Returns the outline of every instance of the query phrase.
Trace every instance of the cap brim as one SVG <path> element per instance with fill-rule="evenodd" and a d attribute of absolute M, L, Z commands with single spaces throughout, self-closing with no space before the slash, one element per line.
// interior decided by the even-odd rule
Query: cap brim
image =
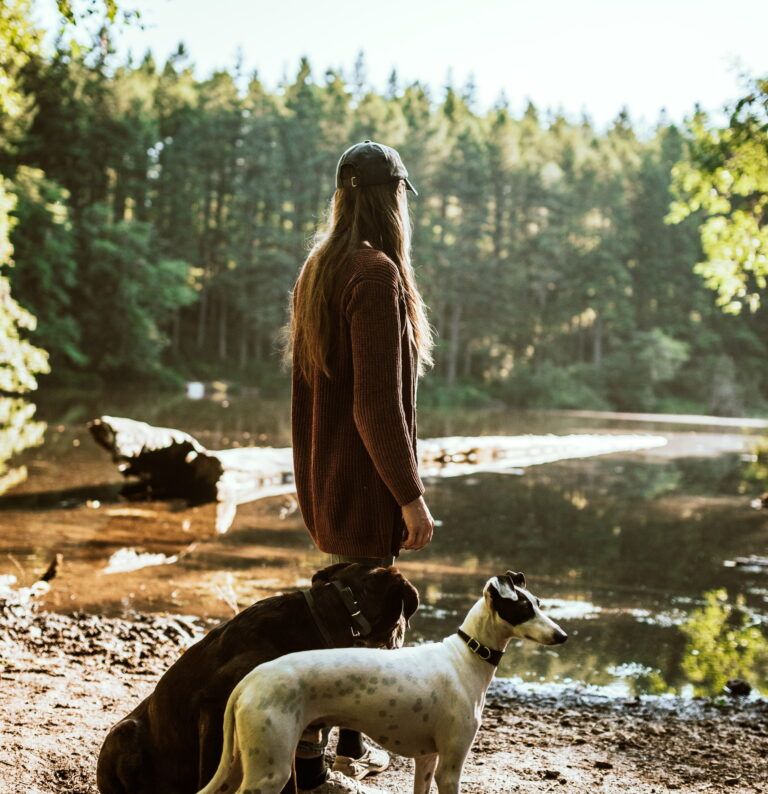
<path fill-rule="evenodd" d="M 407 189 L 414 193 L 415 196 L 419 196 L 417 191 L 413 185 L 407 177 L 405 177 L 404 180 Z"/>

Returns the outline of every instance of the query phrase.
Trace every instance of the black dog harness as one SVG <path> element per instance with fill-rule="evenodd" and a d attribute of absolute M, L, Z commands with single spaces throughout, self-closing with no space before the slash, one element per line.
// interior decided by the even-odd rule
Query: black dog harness
<path fill-rule="evenodd" d="M 360 608 L 351 589 L 345 586 L 336 579 L 330 583 L 340 598 L 349 616 L 351 623 L 350 630 L 353 637 L 364 637 L 371 633 L 372 627 Z M 302 591 L 313 619 L 327 646 L 331 648 L 337 647 L 320 615 L 311 588 Z"/>
<path fill-rule="evenodd" d="M 480 644 L 479 641 L 469 635 L 460 628 L 455 632 L 466 644 L 472 653 L 476 655 L 481 659 L 496 667 L 499 665 L 505 652 Z"/>

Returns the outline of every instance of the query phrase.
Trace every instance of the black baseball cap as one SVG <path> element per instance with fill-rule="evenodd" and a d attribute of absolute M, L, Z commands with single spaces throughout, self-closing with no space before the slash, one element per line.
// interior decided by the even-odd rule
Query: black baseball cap
<path fill-rule="evenodd" d="M 338 162 L 336 174 L 336 184 L 337 188 L 348 186 L 356 187 L 383 184 L 398 180 L 403 179 L 407 189 L 418 195 L 416 190 L 408 178 L 408 173 L 398 153 L 394 148 L 370 140 L 366 140 L 350 147 L 342 155 Z M 343 166 L 350 166 L 350 175 L 342 180 L 342 170 Z"/>

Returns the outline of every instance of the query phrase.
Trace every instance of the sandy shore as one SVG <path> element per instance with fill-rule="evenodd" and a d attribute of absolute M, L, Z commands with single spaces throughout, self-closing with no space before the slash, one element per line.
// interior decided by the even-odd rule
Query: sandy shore
<path fill-rule="evenodd" d="M 531 695 L 497 680 L 491 689 L 483 726 L 465 768 L 463 792 L 635 792 L 768 792 L 768 703 L 716 702 L 647 699 L 626 701 L 589 696 L 577 691 Z M 130 619 L 108 619 L 82 614 L 39 613 L 0 603 L 0 689 L 3 698 L 0 716 L 0 790 L 5 794 L 95 793 L 95 761 L 107 729 L 148 694 L 163 671 L 204 628 L 197 619 L 138 615 Z M 401 794 L 410 790 L 412 761 L 396 759 L 391 770 L 370 783 L 383 791 Z"/>

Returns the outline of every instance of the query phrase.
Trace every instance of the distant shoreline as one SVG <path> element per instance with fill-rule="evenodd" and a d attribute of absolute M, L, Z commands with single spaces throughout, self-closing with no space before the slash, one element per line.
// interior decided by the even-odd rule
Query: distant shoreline
<path fill-rule="evenodd" d="M 549 413 L 578 418 L 601 419 L 623 421 L 680 424 L 722 427 L 753 429 L 768 429 L 768 419 L 744 417 L 728 417 L 705 415 L 641 413 L 605 411 L 556 409 L 552 410 L 544 409 L 530 409 L 537 412 Z"/>

